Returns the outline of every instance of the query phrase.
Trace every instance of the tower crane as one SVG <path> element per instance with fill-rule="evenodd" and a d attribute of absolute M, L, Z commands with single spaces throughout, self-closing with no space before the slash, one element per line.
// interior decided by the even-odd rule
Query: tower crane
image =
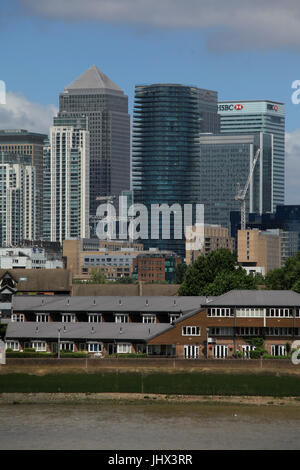
<path fill-rule="evenodd" d="M 241 230 L 245 230 L 246 228 L 246 197 L 247 191 L 251 181 L 255 167 L 256 164 L 260 154 L 261 149 L 259 147 L 255 155 L 251 165 L 247 181 L 245 185 L 244 189 L 238 190 L 238 194 L 235 196 L 235 200 L 239 200 L 241 203 Z"/>

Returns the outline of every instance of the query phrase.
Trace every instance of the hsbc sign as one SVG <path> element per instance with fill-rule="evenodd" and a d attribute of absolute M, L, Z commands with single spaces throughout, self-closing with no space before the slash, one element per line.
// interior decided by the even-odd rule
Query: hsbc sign
<path fill-rule="evenodd" d="M 222 105 L 218 105 L 218 111 L 239 111 L 243 109 L 244 108 L 243 104 L 220 104 Z"/>

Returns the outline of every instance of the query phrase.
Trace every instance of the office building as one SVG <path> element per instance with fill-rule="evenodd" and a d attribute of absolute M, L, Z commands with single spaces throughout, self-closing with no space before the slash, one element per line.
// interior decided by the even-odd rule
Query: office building
<path fill-rule="evenodd" d="M 0 247 L 18 246 L 23 239 L 33 240 L 37 238 L 37 227 L 38 223 L 37 214 L 36 168 L 31 164 L 31 155 L 21 155 L 14 153 L 0 152 Z"/>
<path fill-rule="evenodd" d="M 270 270 L 281 267 L 281 240 L 278 233 L 271 231 L 260 231 L 256 229 L 251 230 L 238 230 L 238 263 L 243 266 L 249 266 L 264 267 L 264 275 L 268 273 Z"/>
<path fill-rule="evenodd" d="M 198 160 L 198 138 L 200 132 L 217 132 L 219 128 L 219 118 L 217 112 L 217 92 L 176 84 L 136 85 L 135 94 L 133 136 L 133 161 L 132 165 L 134 200 L 135 204 L 144 204 L 148 210 L 148 237 L 141 240 L 145 248 L 158 247 L 163 250 L 172 250 L 184 258 L 185 246 L 183 217 L 178 221 L 173 211 L 170 216 L 170 231 L 169 238 L 163 236 L 162 229 L 164 224 L 161 217 L 155 221 L 150 218 L 152 205 L 166 204 L 170 207 L 174 204 L 178 204 L 183 212 L 184 204 L 193 204 L 193 210 L 198 201 L 199 184 L 195 170 Z M 177 236 L 177 230 L 183 234 Z M 193 217 L 192 224 L 196 221 Z"/>
<path fill-rule="evenodd" d="M 65 239 L 75 237 L 89 237 L 89 190 L 90 184 L 89 134 L 86 117 L 77 118 L 66 116 L 54 118 L 54 124 L 50 129 L 50 138 L 44 150 L 44 184 L 45 188 L 44 201 L 44 239 L 61 243 Z"/>
<path fill-rule="evenodd" d="M 84 115 L 87 119 L 87 129 L 90 134 L 89 154 L 90 162 L 90 192 L 89 196 L 90 214 L 95 215 L 98 204 L 96 198 L 111 195 L 118 197 L 122 190 L 130 190 L 130 117 L 128 113 L 128 98 L 117 85 L 95 66 L 92 66 L 78 78 L 65 88 L 64 92 L 60 94 L 59 109 L 59 117 L 63 118 L 67 117 L 80 118 Z"/>
<path fill-rule="evenodd" d="M 227 249 L 234 253 L 235 249 L 235 242 L 234 238 L 230 237 L 228 228 L 217 225 L 209 225 L 199 226 L 195 225 L 191 227 L 187 227 L 186 253 L 185 258 L 186 265 L 192 264 L 200 255 L 206 255 L 212 251 L 218 250 L 222 248 Z"/>
<path fill-rule="evenodd" d="M 273 151 L 272 174 L 272 205 L 271 212 L 273 212 L 278 204 L 284 204 L 285 190 L 285 105 L 279 102 L 264 100 L 247 100 L 235 101 L 225 101 L 219 102 L 218 110 L 220 117 L 220 123 L 221 133 L 248 133 L 259 132 L 268 133 L 273 136 Z"/>
<path fill-rule="evenodd" d="M 36 191 L 38 196 L 37 201 L 36 214 L 37 212 L 37 237 L 40 238 L 42 234 L 42 209 L 43 187 L 43 145 L 44 141 L 47 137 L 47 135 L 28 131 L 23 129 L 19 129 L 15 130 L 0 130 L 0 151 L 25 155 L 30 157 L 31 163 L 35 168 L 36 176 Z"/>
<path fill-rule="evenodd" d="M 253 160 L 258 148 L 261 149 L 246 195 L 246 216 L 253 211 L 261 213 L 271 211 L 272 203 L 272 136 L 261 132 L 250 134 L 234 134 L 200 135 L 199 142 L 199 155 L 198 166 L 193 169 L 198 181 L 198 201 L 204 205 L 204 223 L 210 225 L 220 225 L 230 229 L 230 212 L 234 210 L 240 210 L 241 204 L 235 197 L 245 187 Z"/>

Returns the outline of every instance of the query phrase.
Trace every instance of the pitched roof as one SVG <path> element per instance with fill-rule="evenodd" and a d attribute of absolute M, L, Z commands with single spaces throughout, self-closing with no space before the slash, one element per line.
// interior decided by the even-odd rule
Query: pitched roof
<path fill-rule="evenodd" d="M 78 339 L 100 341 L 100 340 L 135 341 L 145 341 L 169 328 L 169 324 L 152 324 L 134 323 L 118 324 L 111 322 L 96 323 L 80 322 L 73 323 L 51 322 L 47 323 L 25 322 L 12 322 L 8 324 L 6 332 L 6 339 L 16 339 L 21 338 L 36 339 L 53 339 L 58 340 L 58 331 L 60 328 L 60 340 L 74 340 Z"/>
<path fill-rule="evenodd" d="M 275 307 L 287 307 L 300 306 L 300 294 L 289 290 L 232 290 L 218 297 L 209 304 L 210 307 L 225 306 L 239 306 L 252 307 L 256 306 Z"/>
<path fill-rule="evenodd" d="M 96 66 L 94 65 L 86 71 L 65 88 L 65 91 L 69 90 L 88 89 L 109 89 L 122 92 L 122 90 L 107 76 Z"/>
<path fill-rule="evenodd" d="M 193 311 L 199 311 L 202 305 L 206 304 L 207 297 L 185 296 L 151 296 L 147 297 L 143 296 L 129 296 L 123 297 L 119 296 L 74 296 L 56 295 L 54 296 L 14 296 L 12 300 L 12 307 L 13 311 L 38 311 L 43 312 L 47 311 L 70 312 L 138 312 L 148 313 L 155 312 L 167 313 L 170 312 L 186 314 Z"/>
<path fill-rule="evenodd" d="M 64 269 L 8 269 L 10 270 L 0 269 L 0 279 L 6 271 L 17 281 L 17 291 L 22 292 L 69 292 L 71 285 L 71 271 Z"/>

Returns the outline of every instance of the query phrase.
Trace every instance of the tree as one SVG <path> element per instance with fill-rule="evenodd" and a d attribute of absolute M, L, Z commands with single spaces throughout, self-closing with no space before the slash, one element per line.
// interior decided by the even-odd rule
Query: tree
<path fill-rule="evenodd" d="M 203 255 L 197 258 L 195 262 L 191 266 L 187 268 L 183 282 L 178 291 L 179 295 L 220 295 L 232 289 L 257 289 L 257 282 L 251 273 L 249 276 L 243 268 L 236 268 L 236 254 L 227 249 L 222 249 L 210 252 L 207 256 Z"/>
<path fill-rule="evenodd" d="M 93 268 L 91 271 L 92 278 L 87 282 L 90 284 L 103 284 L 107 283 L 107 279 L 104 273 L 101 269 L 97 268 Z"/>
<path fill-rule="evenodd" d="M 185 274 L 187 269 L 187 265 L 184 263 L 179 263 L 175 268 L 175 284 L 180 284 L 183 282 Z"/>
<path fill-rule="evenodd" d="M 271 271 L 266 275 L 265 282 L 267 289 L 282 290 L 293 290 L 300 293 L 300 251 L 296 255 L 286 260 L 285 265 L 281 268 L 277 268 Z"/>

